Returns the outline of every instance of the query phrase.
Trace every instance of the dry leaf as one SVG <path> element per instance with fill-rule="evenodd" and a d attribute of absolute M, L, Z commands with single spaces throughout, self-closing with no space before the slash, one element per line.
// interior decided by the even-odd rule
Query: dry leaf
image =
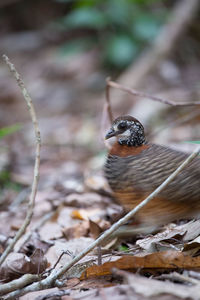
<path fill-rule="evenodd" d="M 63 252 L 67 252 L 62 257 L 56 267 L 56 268 L 60 268 L 61 267 L 72 260 L 72 257 L 76 255 L 82 251 L 94 240 L 88 237 L 81 237 L 78 239 L 72 239 L 68 241 L 64 240 L 64 239 L 60 241 L 56 239 L 54 246 L 51 247 L 47 252 L 46 256 L 49 262 L 51 262 L 51 266 L 53 266 L 58 260 L 58 259 Z"/>
<path fill-rule="evenodd" d="M 118 261 L 107 262 L 102 265 L 98 266 L 94 265 L 95 266 L 90 267 L 81 275 L 81 279 L 84 279 L 96 276 L 100 276 L 112 274 L 111 273 L 112 268 L 116 268 L 124 270 L 128 270 L 133 269 L 131 270 L 144 269 L 166 269 L 168 270 L 180 268 L 187 269 L 200 269 L 200 256 L 196 257 L 192 257 L 183 253 L 179 251 L 165 251 L 161 252 L 149 254 L 142 256 L 124 256 L 117 260 Z"/>
<path fill-rule="evenodd" d="M 102 218 L 101 217 L 106 213 L 99 208 L 94 208 L 92 209 L 81 209 L 72 211 L 71 216 L 73 218 L 81 220 L 87 220 L 92 219 L 94 221 L 98 221 Z"/>
<path fill-rule="evenodd" d="M 89 220 L 90 232 L 91 236 L 95 239 L 102 233 L 102 229 L 101 228 L 97 223 L 92 221 L 93 220 Z"/>
<path fill-rule="evenodd" d="M 198 253 L 200 249 L 200 236 L 198 236 L 198 237 L 184 245 L 184 247 L 183 251 L 186 252 L 187 252 L 188 255 L 194 255 Z"/>
<path fill-rule="evenodd" d="M 186 229 L 178 228 L 178 230 L 176 226 L 175 228 L 168 227 L 165 231 L 161 232 L 158 233 L 153 236 L 149 236 L 139 240 L 135 243 L 143 249 L 150 253 L 155 252 L 156 252 L 161 249 L 161 241 L 171 240 L 172 238 L 175 242 L 177 239 L 177 241 L 181 239 L 182 236 L 186 233 Z M 170 241 L 169 246 L 172 245 L 172 241 Z"/>
<path fill-rule="evenodd" d="M 185 286 L 181 284 L 176 284 L 166 281 L 165 282 L 158 280 L 147 278 L 133 274 L 123 271 L 119 271 L 117 270 L 116 274 L 123 276 L 126 280 L 128 284 L 136 293 L 144 296 L 149 298 L 150 297 L 169 295 L 179 297 L 182 299 L 192 299 L 196 300 L 199 299 L 200 289 L 200 284 L 190 287 L 192 286 Z"/>
<path fill-rule="evenodd" d="M 84 237 L 88 236 L 90 226 L 88 221 L 82 221 L 81 223 L 73 225 L 73 226 L 65 228 L 62 231 L 64 236 L 68 239 L 81 238 L 79 237 L 86 236 Z"/>
<path fill-rule="evenodd" d="M 36 249 L 33 254 L 29 257 L 22 253 L 13 253 L 15 252 L 10 253 L 0 268 L 0 280 L 3 282 L 7 282 L 14 279 L 18 278 L 25 274 L 29 273 L 32 274 L 39 274 L 43 272 L 47 267 L 47 259 L 45 258 L 43 253 L 41 249 Z"/>
<path fill-rule="evenodd" d="M 192 221 L 187 223 L 181 226 L 178 227 L 183 227 L 181 228 L 186 229 L 186 233 L 183 238 L 184 243 L 185 242 L 190 241 L 194 239 L 200 235 L 200 220 L 196 220 L 195 222 L 194 220 Z"/>
<path fill-rule="evenodd" d="M 190 241 L 195 238 L 200 234 L 200 220 L 194 221 L 194 220 L 182 225 L 176 225 L 172 224 L 165 229 L 164 231 L 160 232 L 153 236 L 149 236 L 139 240 L 135 243 L 138 245 L 143 249 L 150 253 L 159 251 L 163 251 L 170 248 L 174 249 L 179 250 L 183 249 L 183 245 L 185 241 Z M 162 242 L 165 241 L 165 243 Z"/>

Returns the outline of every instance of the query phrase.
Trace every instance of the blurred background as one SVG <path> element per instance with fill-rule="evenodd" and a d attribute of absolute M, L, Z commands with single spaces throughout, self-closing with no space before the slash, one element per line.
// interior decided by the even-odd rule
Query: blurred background
<path fill-rule="evenodd" d="M 105 159 L 106 152 L 102 137 L 102 111 L 105 100 L 106 77 L 110 77 L 123 85 L 176 102 L 182 101 L 193 102 L 200 101 L 200 14 L 199 1 L 150 0 L 0 0 L 0 53 L 8 55 L 23 78 L 33 100 L 39 121 L 42 138 L 41 169 L 40 188 L 64 185 L 66 188 L 79 189 L 79 183 L 91 173 L 101 169 Z M 10 203 L 16 194 L 31 183 L 34 159 L 34 138 L 32 126 L 25 102 L 15 81 L 9 72 L 4 62 L 0 58 L 0 172 L 1 200 L 5 205 L 5 198 Z M 194 144 L 184 142 L 200 140 L 200 106 L 175 107 L 156 102 L 146 98 L 133 97 L 119 90 L 112 90 L 111 99 L 114 116 L 122 114 L 132 114 L 144 124 L 149 139 L 158 143 L 169 145 L 190 152 Z M 103 126 L 109 126 L 109 122 Z"/>

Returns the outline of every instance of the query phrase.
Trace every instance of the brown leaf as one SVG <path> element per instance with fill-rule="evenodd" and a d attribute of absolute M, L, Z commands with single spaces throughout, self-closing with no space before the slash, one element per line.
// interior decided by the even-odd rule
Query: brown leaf
<path fill-rule="evenodd" d="M 90 277 L 107 275 L 111 274 L 111 269 L 116 268 L 124 270 L 136 270 L 140 268 L 144 269 L 175 269 L 179 268 L 188 269 L 200 269 L 200 256 L 196 257 L 192 257 L 185 254 L 179 251 L 164 251 L 162 252 L 148 254 L 144 256 L 124 256 L 117 260 L 118 261 L 107 262 L 102 265 L 98 266 L 93 266 L 89 267 L 86 271 L 81 274 L 81 279 L 91 278 Z"/>
<path fill-rule="evenodd" d="M 89 220 L 90 232 L 92 237 L 95 239 L 102 233 L 102 229 L 101 228 L 97 223 L 92 221 L 93 220 Z"/>
<path fill-rule="evenodd" d="M 79 237 L 86 236 L 84 237 L 88 236 L 89 230 L 89 222 L 87 221 L 82 221 L 81 223 L 73 225 L 73 226 L 65 228 L 62 231 L 64 236 L 68 239 L 81 238 Z"/>
<path fill-rule="evenodd" d="M 47 260 L 44 256 L 43 252 L 39 249 L 36 249 L 33 254 L 29 257 L 22 253 L 13 253 L 15 252 L 10 253 L 0 268 L 0 280 L 3 282 L 7 282 L 14 279 L 21 277 L 23 275 L 28 273 L 33 274 L 39 274 L 43 272 L 47 267 Z"/>
<path fill-rule="evenodd" d="M 186 252 L 187 252 L 188 255 L 194 255 L 198 253 L 199 253 L 200 247 L 200 236 L 198 236 L 198 237 L 184 245 L 184 247 L 183 251 Z"/>
<path fill-rule="evenodd" d="M 95 222 L 91 220 L 89 220 L 90 232 L 91 237 L 93 237 L 95 239 L 104 231 L 108 229 L 110 227 L 110 223 L 108 221 L 104 220 L 100 220 L 96 222 Z"/>

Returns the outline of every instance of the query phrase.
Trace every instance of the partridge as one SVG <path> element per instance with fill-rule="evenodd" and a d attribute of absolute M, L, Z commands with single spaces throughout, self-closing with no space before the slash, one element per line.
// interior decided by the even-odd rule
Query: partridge
<path fill-rule="evenodd" d="M 110 129 L 107 133 L 105 138 L 108 139 L 115 136 L 117 139 L 109 152 L 105 166 L 105 175 L 115 197 L 124 208 L 127 211 L 131 210 L 153 191 L 186 159 L 188 155 L 179 151 L 174 150 L 167 147 L 147 142 L 145 136 L 143 125 L 136 119 L 130 116 L 123 116 L 115 119 Z M 144 224 L 159 225 L 168 223 L 176 220 L 197 217 L 200 213 L 200 158 L 196 158 L 162 191 L 136 214 L 136 220 Z"/>

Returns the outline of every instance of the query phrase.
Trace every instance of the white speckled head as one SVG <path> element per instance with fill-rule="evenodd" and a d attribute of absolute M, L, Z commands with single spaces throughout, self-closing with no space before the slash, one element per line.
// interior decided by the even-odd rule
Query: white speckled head
<path fill-rule="evenodd" d="M 115 119 L 112 125 L 105 138 L 108 139 L 114 136 L 118 138 L 118 143 L 122 145 L 135 146 L 139 146 L 145 143 L 145 137 L 143 125 L 136 119 L 134 117 L 128 116 L 123 116 L 116 119 Z"/>

